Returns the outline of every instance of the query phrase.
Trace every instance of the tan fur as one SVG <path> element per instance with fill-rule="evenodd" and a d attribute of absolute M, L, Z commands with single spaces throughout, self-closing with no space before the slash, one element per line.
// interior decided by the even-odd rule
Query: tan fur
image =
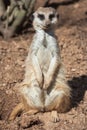
<path fill-rule="evenodd" d="M 71 90 L 69 86 L 67 85 L 65 77 L 65 72 L 64 67 L 61 61 L 60 52 L 57 40 L 54 33 L 55 27 L 57 24 L 57 20 L 58 20 L 56 11 L 52 8 L 46 8 L 40 7 L 34 14 L 34 18 L 33 25 L 36 32 L 33 39 L 31 46 L 30 46 L 28 55 L 26 60 L 25 67 L 26 65 L 25 72 L 25 77 L 21 87 L 19 87 L 19 93 L 21 94 L 22 98 L 22 105 L 20 105 L 13 110 L 12 114 L 10 115 L 10 119 L 14 119 L 19 111 L 19 106 L 20 106 L 20 110 L 22 109 L 21 107 L 23 107 L 27 113 L 32 114 L 36 113 L 40 111 L 52 111 L 52 113 L 51 115 L 55 122 L 57 119 L 57 112 L 65 112 L 69 109 L 70 105 L 70 96 L 71 96 L 70 92 Z M 53 14 L 53 17 L 51 18 L 50 14 Z M 39 14 L 45 16 L 38 16 Z M 54 112 L 54 117 L 53 115 Z"/>
<path fill-rule="evenodd" d="M 15 119 L 18 113 L 23 111 L 24 109 L 24 105 L 21 103 L 19 103 L 14 109 L 11 114 L 9 118 L 9 120 L 11 120 Z"/>

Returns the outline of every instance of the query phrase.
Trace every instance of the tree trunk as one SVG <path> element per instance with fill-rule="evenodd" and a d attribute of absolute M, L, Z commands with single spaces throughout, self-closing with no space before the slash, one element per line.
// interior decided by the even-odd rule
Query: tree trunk
<path fill-rule="evenodd" d="M 28 15 L 28 17 L 29 17 L 33 10 L 36 0 L 20 0 L 18 1 L 14 0 L 10 0 L 10 4 L 7 8 L 7 10 L 5 10 L 5 6 L 4 5 L 3 0 L 0 0 L 0 19 L 1 17 L 0 22 L 0 32 L 3 36 L 5 39 L 11 37 L 16 33 L 17 33 L 17 31 L 21 28 L 22 28 L 23 25 Z"/>
<path fill-rule="evenodd" d="M 5 6 L 3 0 L 0 0 L 0 18 L 2 16 L 5 11 Z"/>
<path fill-rule="evenodd" d="M 23 27 L 23 28 L 27 25 L 29 24 L 29 20 L 30 16 L 32 13 L 34 9 L 34 6 L 36 2 L 36 0 L 10 0 L 10 4 L 9 2 L 10 5 L 7 5 L 6 9 L 4 4 L 6 3 L 2 2 L 5 0 L 0 0 L 0 32 L 6 40 L 6 38 L 9 38 L 15 35 L 19 30 L 20 29 Z M 45 0 L 44 3 L 47 4 L 48 4 L 50 0 Z"/>

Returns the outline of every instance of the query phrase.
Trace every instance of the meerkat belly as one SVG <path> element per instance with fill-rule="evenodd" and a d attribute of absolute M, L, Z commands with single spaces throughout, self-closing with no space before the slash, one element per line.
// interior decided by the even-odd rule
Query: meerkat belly
<path fill-rule="evenodd" d="M 49 67 L 50 62 L 52 58 L 52 57 L 51 53 L 49 49 L 43 46 L 42 45 L 38 51 L 38 55 L 37 53 L 39 63 L 42 71 L 43 73 L 47 72 L 47 71 Z"/>

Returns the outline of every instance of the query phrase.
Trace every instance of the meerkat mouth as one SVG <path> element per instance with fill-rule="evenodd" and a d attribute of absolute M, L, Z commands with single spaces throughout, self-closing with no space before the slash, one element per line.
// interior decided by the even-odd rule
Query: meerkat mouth
<path fill-rule="evenodd" d="M 51 26 L 46 25 L 48 26 L 44 25 L 39 25 L 38 27 L 44 30 L 47 30 L 51 28 Z"/>
<path fill-rule="evenodd" d="M 42 28 L 43 30 L 47 30 L 51 28 L 51 26 L 43 26 Z"/>

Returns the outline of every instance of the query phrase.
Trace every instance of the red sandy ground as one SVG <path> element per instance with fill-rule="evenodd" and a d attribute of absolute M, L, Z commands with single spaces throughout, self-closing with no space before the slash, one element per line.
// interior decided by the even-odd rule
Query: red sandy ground
<path fill-rule="evenodd" d="M 61 114 L 57 114 L 59 115 L 59 121 L 56 123 L 51 122 L 50 116 L 50 112 L 48 113 L 39 113 L 35 115 L 31 116 L 25 115 L 19 115 L 15 120 L 10 122 L 8 121 L 8 117 L 12 110 L 16 105 L 19 102 L 16 94 L 13 90 L 15 89 L 16 84 L 21 83 L 24 77 L 24 64 L 26 57 L 28 53 L 28 49 L 32 39 L 33 34 L 31 31 L 25 35 L 25 34 L 9 40 L 10 41 L 4 41 L 1 37 L 0 40 L 0 130 L 53 130 L 87 130 L 87 0 L 79 0 L 78 2 L 70 4 L 62 5 L 63 3 L 57 9 L 60 15 L 59 24 L 57 29 L 56 34 L 59 40 L 59 44 L 60 46 L 62 59 L 64 63 L 67 70 L 67 80 L 72 89 L 72 106 L 69 112 Z M 61 2 L 66 1 L 71 1 L 69 0 L 60 0 L 58 1 L 56 0 L 52 2 L 57 2 L 56 5 Z M 43 4 L 43 0 L 37 2 L 39 6 Z"/>

